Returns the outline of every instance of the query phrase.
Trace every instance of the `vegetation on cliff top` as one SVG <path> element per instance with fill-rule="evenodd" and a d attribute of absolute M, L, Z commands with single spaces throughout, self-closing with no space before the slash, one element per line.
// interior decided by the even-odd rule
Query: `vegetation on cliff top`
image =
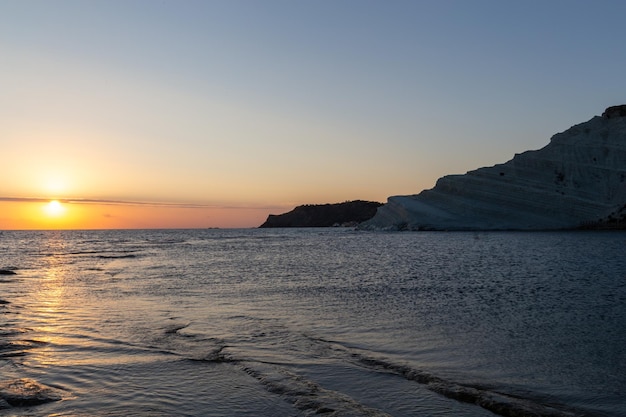
<path fill-rule="evenodd" d="M 269 215 L 267 220 L 259 227 L 263 228 L 296 227 L 321 227 L 344 226 L 355 226 L 359 223 L 369 219 L 373 217 L 378 207 L 382 205 L 378 202 L 356 200 L 333 204 L 309 205 L 302 205 L 297 207 L 290 212 L 278 215 Z"/>

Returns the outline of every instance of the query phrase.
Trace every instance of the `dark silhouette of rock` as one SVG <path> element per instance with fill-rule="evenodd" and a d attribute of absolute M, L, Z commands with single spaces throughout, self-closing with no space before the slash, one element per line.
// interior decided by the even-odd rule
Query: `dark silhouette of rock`
<path fill-rule="evenodd" d="M 0 269 L 0 275 L 16 275 L 16 273 L 14 271 L 10 270 L 8 270 Z"/>
<path fill-rule="evenodd" d="M 267 220 L 259 227 L 264 228 L 297 227 L 321 227 L 344 226 L 354 226 L 373 217 L 381 203 L 358 200 L 333 204 L 311 205 L 305 205 L 299 206 L 290 212 L 279 215 L 269 215 Z"/>
<path fill-rule="evenodd" d="M 618 105 L 616 106 L 612 106 L 607 108 L 602 115 L 602 117 L 609 118 L 626 117 L 626 105 Z"/>

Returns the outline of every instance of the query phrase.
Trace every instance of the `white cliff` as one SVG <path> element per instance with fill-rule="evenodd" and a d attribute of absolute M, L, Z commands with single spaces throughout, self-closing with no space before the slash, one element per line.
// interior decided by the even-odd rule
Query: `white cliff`
<path fill-rule="evenodd" d="M 381 206 L 374 217 L 360 225 L 362 229 L 409 230 L 533 230 L 568 229 L 626 221 L 626 105 L 607 108 L 604 114 L 553 136 L 549 144 L 540 150 L 523 152 L 505 163 L 468 172 L 464 175 L 451 175 L 440 178 L 434 188 L 415 195 L 390 197 L 385 205 Z"/>

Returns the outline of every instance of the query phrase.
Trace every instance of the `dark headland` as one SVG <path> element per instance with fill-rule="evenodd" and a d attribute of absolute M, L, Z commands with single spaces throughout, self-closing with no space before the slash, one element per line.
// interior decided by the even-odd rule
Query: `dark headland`
<path fill-rule="evenodd" d="M 367 201 L 356 200 L 332 204 L 304 205 L 298 206 L 291 211 L 280 215 L 269 215 L 267 219 L 260 227 L 265 228 L 310 227 L 331 227 L 335 226 L 352 227 L 373 217 L 376 213 L 377 208 L 383 203 Z"/>

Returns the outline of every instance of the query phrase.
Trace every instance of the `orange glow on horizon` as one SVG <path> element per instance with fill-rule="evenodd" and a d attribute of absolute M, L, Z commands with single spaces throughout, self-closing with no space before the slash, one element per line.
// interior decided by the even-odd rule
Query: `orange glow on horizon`
<path fill-rule="evenodd" d="M 185 228 L 242 228 L 257 227 L 263 223 L 269 214 L 276 214 L 278 209 L 261 208 L 195 207 L 119 204 L 61 202 L 54 200 L 45 203 L 39 202 L 0 201 L 0 230 L 30 230 L 71 229 L 79 230 L 90 229 L 132 229 Z"/>

